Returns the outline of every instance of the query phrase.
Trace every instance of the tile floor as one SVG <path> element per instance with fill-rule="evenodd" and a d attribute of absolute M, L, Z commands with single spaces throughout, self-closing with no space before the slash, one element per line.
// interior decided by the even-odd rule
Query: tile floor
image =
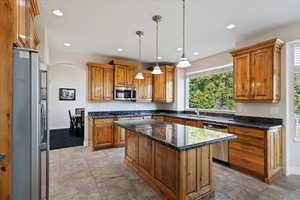
<path fill-rule="evenodd" d="M 124 148 L 117 148 L 91 152 L 85 147 L 71 147 L 71 148 L 52 150 L 50 153 L 50 200 L 158 200 L 160 199 L 156 193 L 141 179 L 129 168 L 123 162 Z M 256 179 L 233 170 L 218 164 L 214 164 L 214 185 L 216 193 L 215 200 L 300 200 L 300 176 L 293 176 L 283 177 L 276 181 L 272 185 L 268 185 Z"/>

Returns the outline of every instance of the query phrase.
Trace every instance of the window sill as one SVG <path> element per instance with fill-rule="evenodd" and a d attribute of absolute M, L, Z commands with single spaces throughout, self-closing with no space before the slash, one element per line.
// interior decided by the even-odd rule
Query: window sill
<path fill-rule="evenodd" d="M 187 108 L 184 110 L 189 111 L 195 111 L 199 110 L 201 112 L 218 113 L 223 114 L 235 114 L 236 112 L 237 111 L 227 110 L 222 110 L 206 109 Z"/>
<path fill-rule="evenodd" d="M 300 143 L 300 136 L 298 136 L 294 138 L 294 142 L 296 143 Z"/>

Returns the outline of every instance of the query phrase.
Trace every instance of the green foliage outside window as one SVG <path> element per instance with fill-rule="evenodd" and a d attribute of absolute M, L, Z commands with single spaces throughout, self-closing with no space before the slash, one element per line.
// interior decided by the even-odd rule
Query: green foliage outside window
<path fill-rule="evenodd" d="M 294 80 L 294 94 L 295 92 L 294 98 L 295 108 L 295 112 L 296 114 L 300 114 L 300 75 L 299 73 L 295 73 Z"/>
<path fill-rule="evenodd" d="M 209 109 L 224 110 L 235 110 L 235 103 L 233 100 L 233 78 L 232 80 L 233 75 L 231 71 L 230 72 L 226 72 L 209 75 L 202 76 L 190 79 L 189 84 L 189 108 Z"/>

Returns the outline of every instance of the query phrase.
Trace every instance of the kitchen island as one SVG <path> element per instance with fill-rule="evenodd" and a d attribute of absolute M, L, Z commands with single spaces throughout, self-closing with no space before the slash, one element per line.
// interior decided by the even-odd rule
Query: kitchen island
<path fill-rule="evenodd" d="M 123 128 L 126 130 L 125 141 L 125 163 L 132 168 L 152 187 L 166 200 L 181 200 L 208 199 L 214 196 L 214 191 L 212 185 L 212 144 L 231 140 L 237 137 L 234 135 L 206 129 L 165 122 L 157 120 L 130 120 L 128 121 L 115 121 L 114 124 Z"/>

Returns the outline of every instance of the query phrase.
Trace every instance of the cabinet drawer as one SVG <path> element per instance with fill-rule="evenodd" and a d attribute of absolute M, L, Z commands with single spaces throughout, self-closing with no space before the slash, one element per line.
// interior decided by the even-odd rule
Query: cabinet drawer
<path fill-rule="evenodd" d="M 230 141 L 229 146 L 232 149 L 234 149 L 245 152 L 258 155 L 259 156 L 264 156 L 264 150 L 263 148 L 259 148 L 251 145 L 243 144 L 238 142 L 232 141 Z"/>
<path fill-rule="evenodd" d="M 264 175 L 264 157 L 258 156 L 251 154 L 242 152 L 234 149 L 230 149 L 229 152 L 229 161 L 230 165 L 232 165 L 246 169 L 254 172 L 258 174 Z"/>
<path fill-rule="evenodd" d="M 264 138 L 260 138 L 250 137 L 247 136 L 234 133 L 235 134 L 237 135 L 237 138 L 231 141 L 242 143 L 253 145 L 258 147 L 265 148 L 265 142 Z"/>
<path fill-rule="evenodd" d="M 165 121 L 164 120 L 164 116 L 152 116 L 152 119 L 157 120 Z"/>
<path fill-rule="evenodd" d="M 114 120 L 110 118 L 106 119 L 96 119 L 94 120 L 95 124 L 109 124 L 113 123 Z"/>
<path fill-rule="evenodd" d="M 185 120 L 183 119 L 172 117 L 164 117 L 164 119 L 165 121 L 174 123 L 185 124 Z"/>
<path fill-rule="evenodd" d="M 203 123 L 199 121 L 193 120 L 185 120 L 185 124 L 189 126 L 198 127 L 199 128 L 203 128 Z"/>
<path fill-rule="evenodd" d="M 228 132 L 230 133 L 242 135 L 254 137 L 259 138 L 264 138 L 266 133 L 266 131 L 255 129 L 243 127 L 235 126 L 229 126 Z"/>

